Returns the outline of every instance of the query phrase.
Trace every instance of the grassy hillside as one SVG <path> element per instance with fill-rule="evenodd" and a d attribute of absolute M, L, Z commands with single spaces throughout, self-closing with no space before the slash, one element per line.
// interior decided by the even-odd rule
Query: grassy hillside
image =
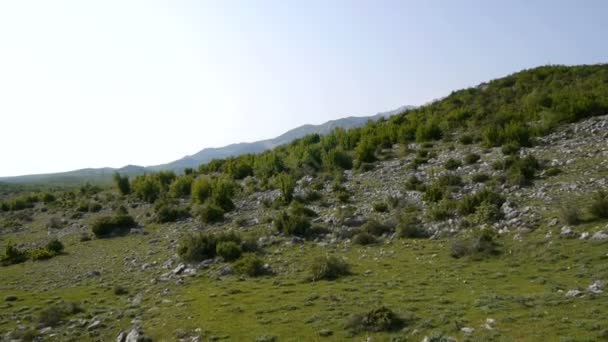
<path fill-rule="evenodd" d="M 323 136 L 312 134 L 268 152 L 212 161 L 178 175 L 168 171 L 133 177 L 114 175 L 114 186 L 100 187 L 88 185 L 73 188 L 1 187 L 0 212 L 0 336 L 9 339 L 63 341 L 110 340 L 140 337 L 144 340 L 329 341 L 355 340 L 392 341 L 594 341 L 608 338 L 607 312 L 608 166 L 608 65 L 550 66 L 527 70 L 468 89 L 457 91 L 435 103 L 352 130 L 339 129 Z"/>

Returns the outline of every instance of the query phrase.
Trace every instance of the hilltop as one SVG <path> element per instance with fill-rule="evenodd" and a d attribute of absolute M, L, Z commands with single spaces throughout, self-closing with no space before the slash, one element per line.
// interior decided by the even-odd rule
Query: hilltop
<path fill-rule="evenodd" d="M 212 160 L 179 175 L 166 171 L 137 176 L 118 175 L 110 187 L 87 185 L 70 188 L 5 188 L 0 205 L 0 274 L 0 333 L 7 339 L 81 340 L 280 341 L 302 340 L 447 341 L 490 340 L 599 340 L 608 338 L 606 297 L 608 220 L 608 65 L 548 66 L 525 70 L 467 89 L 459 90 L 430 104 L 347 130 L 338 128 L 325 135 L 314 133 L 264 152 Z"/>

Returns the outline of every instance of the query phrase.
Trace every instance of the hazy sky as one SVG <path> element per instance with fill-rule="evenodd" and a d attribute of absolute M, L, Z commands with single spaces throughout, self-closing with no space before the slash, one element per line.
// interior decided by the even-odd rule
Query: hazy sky
<path fill-rule="evenodd" d="M 545 64 L 573 64 L 606 62 L 608 58 L 607 29 L 608 1 L 330 1 L 150 1 L 47 1 L 8 0 L 0 1 L 0 176 L 59 171 L 90 167 L 158 164 L 171 161 L 206 147 L 273 137 L 300 124 L 321 122 L 350 115 L 370 115 L 407 104 L 416 106 L 463 88 L 522 69 Z"/>

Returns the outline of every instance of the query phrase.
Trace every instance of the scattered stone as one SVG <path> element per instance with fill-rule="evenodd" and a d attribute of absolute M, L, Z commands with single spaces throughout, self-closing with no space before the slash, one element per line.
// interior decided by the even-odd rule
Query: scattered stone
<path fill-rule="evenodd" d="M 87 273 L 87 277 L 91 278 L 96 277 L 100 277 L 101 275 L 102 274 L 98 271 L 96 270 L 92 270 L 94 271 L 91 271 Z"/>
<path fill-rule="evenodd" d="M 43 328 L 38 332 L 42 335 L 50 333 L 52 331 L 52 327 L 46 327 L 44 328 Z"/>
<path fill-rule="evenodd" d="M 575 238 L 577 237 L 577 233 L 572 230 L 569 226 L 563 226 L 561 229 L 560 234 L 562 237 L 569 238 Z"/>
<path fill-rule="evenodd" d="M 463 327 L 459 330 L 465 334 L 468 335 L 472 334 L 474 332 L 474 328 L 468 327 Z"/>
<path fill-rule="evenodd" d="M 605 283 L 601 281 L 598 280 L 594 282 L 587 288 L 587 291 L 592 293 L 597 294 L 603 293 L 603 290 L 605 286 Z"/>
<path fill-rule="evenodd" d="M 491 318 L 487 318 L 484 325 L 486 329 L 491 330 L 495 328 L 496 323 L 495 319 Z"/>
<path fill-rule="evenodd" d="M 179 275 L 180 274 L 187 268 L 185 264 L 179 264 L 176 268 L 175 267 L 171 273 L 175 275 Z"/>
<path fill-rule="evenodd" d="M 596 232 L 591 238 L 592 240 L 596 240 L 601 241 L 608 240 L 608 233 L 607 233 L 603 231 L 599 231 L 601 232 Z"/>
<path fill-rule="evenodd" d="M 319 336 L 324 337 L 328 337 L 333 335 L 333 331 L 332 331 L 328 329 L 323 329 L 319 331 Z"/>
<path fill-rule="evenodd" d="M 89 331 L 94 330 L 100 327 L 101 325 L 101 321 L 99 320 L 94 320 L 88 327 L 87 325 L 87 330 Z"/>
<path fill-rule="evenodd" d="M 574 298 L 581 297 L 585 294 L 582 291 L 578 290 L 569 290 L 566 294 L 565 296 L 567 297 Z"/>

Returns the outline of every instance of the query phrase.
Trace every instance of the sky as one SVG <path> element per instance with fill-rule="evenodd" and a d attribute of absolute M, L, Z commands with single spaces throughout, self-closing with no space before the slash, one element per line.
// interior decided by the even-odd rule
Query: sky
<path fill-rule="evenodd" d="M 120 167 L 131 164 L 147 166 L 169 162 L 206 148 L 271 138 L 305 123 L 317 124 L 340 117 L 369 115 L 407 105 L 421 105 L 455 90 L 468 87 L 524 69 L 547 64 L 585 64 L 604 63 L 608 57 L 608 27 L 605 23 L 608 1 L 416 1 L 298 0 L 202 1 L 157 0 L 51 1 L 7 0 L 0 3 L 0 176 L 55 172 L 90 167 Z"/>

